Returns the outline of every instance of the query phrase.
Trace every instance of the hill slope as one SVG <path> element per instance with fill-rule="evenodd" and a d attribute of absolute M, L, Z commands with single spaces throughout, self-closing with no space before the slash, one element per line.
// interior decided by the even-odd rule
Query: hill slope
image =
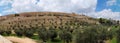
<path fill-rule="evenodd" d="M 72 13 L 68 13 L 54 12 L 25 12 L 27 13 L 14 14 L 3 16 L 0 17 L 0 28 L 3 29 L 3 28 L 6 29 L 12 29 L 16 27 L 16 28 L 19 27 L 23 27 L 27 28 L 39 26 L 47 26 L 47 27 L 55 25 L 53 26 L 60 26 L 68 24 L 67 25 L 77 24 L 81 25 L 82 24 L 87 24 L 85 23 L 90 24 L 97 24 L 98 22 L 96 19 L 83 15 Z"/>

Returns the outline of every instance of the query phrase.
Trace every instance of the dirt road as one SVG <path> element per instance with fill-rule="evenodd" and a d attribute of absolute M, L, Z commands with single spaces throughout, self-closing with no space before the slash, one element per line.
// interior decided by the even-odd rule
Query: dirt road
<path fill-rule="evenodd" d="M 29 38 L 24 38 L 12 37 L 7 37 L 5 38 L 13 42 L 18 43 L 37 43 L 35 41 Z"/>

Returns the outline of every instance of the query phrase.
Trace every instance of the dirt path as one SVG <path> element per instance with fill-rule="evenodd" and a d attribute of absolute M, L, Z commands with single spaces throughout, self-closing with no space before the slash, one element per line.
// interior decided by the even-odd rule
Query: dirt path
<path fill-rule="evenodd" d="M 13 42 L 18 43 L 37 43 L 33 40 L 28 38 L 24 38 L 12 37 L 7 37 L 5 38 Z"/>
<path fill-rule="evenodd" d="M 0 43 L 12 43 L 12 42 L 0 35 Z"/>

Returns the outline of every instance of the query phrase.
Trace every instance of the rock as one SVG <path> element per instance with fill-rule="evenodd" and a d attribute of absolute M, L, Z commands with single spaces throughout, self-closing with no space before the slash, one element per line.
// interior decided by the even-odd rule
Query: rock
<path fill-rule="evenodd" d="M 12 43 L 12 42 L 0 35 L 0 43 Z"/>

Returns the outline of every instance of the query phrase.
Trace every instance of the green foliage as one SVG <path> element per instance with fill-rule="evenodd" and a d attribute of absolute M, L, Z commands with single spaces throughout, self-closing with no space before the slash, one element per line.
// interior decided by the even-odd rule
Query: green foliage
<path fill-rule="evenodd" d="M 115 37 L 109 42 L 112 43 L 117 43 L 117 39 Z"/>
<path fill-rule="evenodd" d="M 28 26 L 31 28 L 28 28 L 23 25 L 18 26 L 18 29 L 16 25 L 14 28 L 14 32 L 15 32 L 17 36 L 25 36 L 33 39 L 42 40 L 42 41 L 47 43 L 50 42 L 52 43 L 53 42 L 57 40 L 58 39 L 59 39 L 61 43 L 62 43 L 61 41 L 65 42 L 66 43 L 71 43 L 69 42 L 77 43 L 81 43 L 79 42 L 84 43 L 104 43 L 104 41 L 111 40 L 116 36 L 119 43 L 120 39 L 119 34 L 120 34 L 120 30 L 119 28 L 117 29 L 115 28 L 120 27 L 118 25 L 114 26 L 108 26 L 110 25 L 105 26 L 107 23 L 108 25 L 111 21 L 109 22 L 108 20 L 100 19 L 100 21 L 98 22 L 104 23 L 102 24 L 96 25 L 92 25 L 86 22 L 77 23 L 78 22 L 76 21 L 66 22 L 65 24 L 61 24 L 60 26 L 55 26 L 57 25 L 52 24 L 52 26 L 45 26 L 44 22 L 45 23 L 46 23 L 45 21 L 40 25 L 42 26 L 38 26 L 39 24 L 36 25 L 36 27 L 31 26 L 33 25 Z M 10 31 L 2 30 L 1 28 L 0 33 L 0 34 L 7 35 L 7 34 L 11 34 Z M 58 23 L 56 22 L 55 22 L 56 24 Z M 103 25 L 103 24 L 105 23 L 105 25 Z M 73 22 L 77 22 L 75 23 Z"/>
<path fill-rule="evenodd" d="M 56 28 L 50 27 L 48 31 L 49 36 L 52 41 L 54 41 L 54 40 L 57 36 L 57 31 L 54 29 Z"/>
<path fill-rule="evenodd" d="M 38 32 L 39 38 L 43 40 L 43 42 L 45 42 L 49 39 L 49 35 L 48 32 L 45 27 L 41 28 L 40 28 Z"/>
<path fill-rule="evenodd" d="M 117 43 L 120 43 L 120 28 L 119 26 L 117 32 L 116 30 L 117 34 Z"/>
<path fill-rule="evenodd" d="M 24 32 L 24 30 L 22 29 L 15 29 L 15 31 L 13 32 L 15 32 L 17 36 L 23 36 Z"/>
<path fill-rule="evenodd" d="M 25 36 L 31 38 L 33 36 L 34 32 L 35 31 L 31 28 L 25 28 L 27 29 L 21 28 L 17 28 L 13 30 L 16 30 L 13 32 L 15 32 L 17 36 Z"/>
<path fill-rule="evenodd" d="M 110 25 L 108 26 L 114 25 L 118 25 L 119 23 L 119 21 L 117 21 L 109 19 L 99 18 L 99 23 L 103 24 L 104 25 Z"/>
<path fill-rule="evenodd" d="M 34 32 L 34 30 L 30 28 L 28 28 L 28 29 L 24 31 L 24 35 L 30 38 L 33 36 Z"/>
<path fill-rule="evenodd" d="M 72 34 L 70 32 L 66 31 L 61 31 L 59 34 L 60 39 L 67 43 L 70 43 L 72 40 Z"/>
<path fill-rule="evenodd" d="M 84 27 L 84 29 L 77 29 L 76 32 L 76 43 L 82 42 L 83 43 L 102 43 L 100 42 L 104 43 L 104 41 L 109 40 L 111 40 L 113 37 L 113 33 L 114 35 L 113 30 L 112 32 L 110 28 L 109 30 L 107 27 L 102 26 L 96 27 L 97 26 L 93 26 L 91 27 Z"/>

